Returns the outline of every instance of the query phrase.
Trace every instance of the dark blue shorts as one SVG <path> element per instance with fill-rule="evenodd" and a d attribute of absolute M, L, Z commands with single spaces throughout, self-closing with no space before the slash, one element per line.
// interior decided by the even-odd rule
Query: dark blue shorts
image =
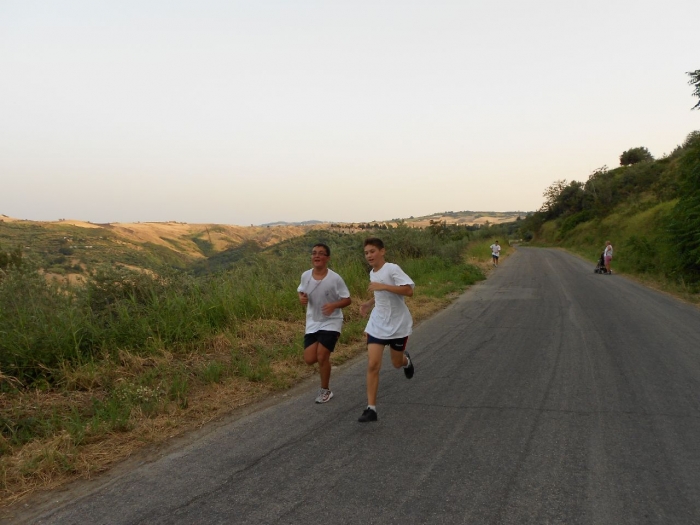
<path fill-rule="evenodd" d="M 330 351 L 333 352 L 340 336 L 340 332 L 332 331 L 320 330 L 314 333 L 307 333 L 304 337 L 304 349 L 305 349 L 317 342 Z"/>
<path fill-rule="evenodd" d="M 407 346 L 408 336 L 402 338 L 388 339 L 380 339 L 373 336 L 367 333 L 367 344 L 380 344 L 384 346 L 390 346 L 391 350 L 403 352 Z"/>

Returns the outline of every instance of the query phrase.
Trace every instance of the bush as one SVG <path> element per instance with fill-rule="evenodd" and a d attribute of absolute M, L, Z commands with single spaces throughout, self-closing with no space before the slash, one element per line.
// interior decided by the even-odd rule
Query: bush
<path fill-rule="evenodd" d="M 626 166 L 634 164 L 645 161 L 649 161 L 653 160 L 653 157 L 646 147 L 639 147 L 633 148 L 624 152 L 620 155 L 620 166 Z"/>
<path fill-rule="evenodd" d="M 679 182 L 681 196 L 673 211 L 670 228 L 671 233 L 677 245 L 678 256 L 684 271 L 690 280 L 696 282 L 700 280 L 700 135 L 690 136 L 685 147 L 684 155 L 679 164 L 680 169 Z"/>
<path fill-rule="evenodd" d="M 367 231 L 361 235 L 343 235 L 315 231 L 305 236 L 243 258 L 228 271 L 196 277 L 177 270 L 163 271 L 158 274 L 132 271 L 122 268 L 103 268 L 87 278 L 82 286 L 50 283 L 38 271 L 8 272 L 0 287 L 0 369 L 18 378 L 26 385 L 56 382 L 60 376 L 59 369 L 66 364 L 80 365 L 110 354 L 115 356 L 124 349 L 135 355 L 146 355 L 165 348 L 172 352 L 191 352 L 206 337 L 227 330 L 234 330 L 243 321 L 260 318 L 298 321 L 303 319 L 296 292 L 301 273 L 309 267 L 309 250 L 317 242 L 326 242 L 332 246 L 331 266 L 343 276 L 353 296 L 366 296 L 369 269 L 364 259 L 362 248 L 364 237 L 375 234 Z M 403 227 L 381 230 L 381 236 L 387 246 L 388 260 L 406 266 L 415 282 L 429 282 L 437 276 L 449 276 L 450 287 L 458 288 L 478 277 L 473 268 L 462 262 L 469 238 L 467 230 L 436 236 L 428 231 Z M 185 400 L 186 385 L 183 381 L 181 392 L 173 394 L 179 401 Z M 212 369 L 204 374 L 215 382 L 218 372 Z"/>

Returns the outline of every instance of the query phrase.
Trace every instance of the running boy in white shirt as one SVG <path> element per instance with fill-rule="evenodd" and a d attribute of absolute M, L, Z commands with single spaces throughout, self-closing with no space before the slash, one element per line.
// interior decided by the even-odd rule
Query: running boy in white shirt
<path fill-rule="evenodd" d="M 360 306 L 361 315 L 366 315 L 372 310 L 366 329 L 368 357 L 367 382 L 367 392 L 368 404 L 358 421 L 363 422 L 377 421 L 376 401 L 383 353 L 385 346 L 390 346 L 392 363 L 395 368 L 403 367 L 405 376 L 409 379 L 414 376 L 414 366 L 406 349 L 408 337 L 412 332 L 412 318 L 404 298 L 413 296 L 414 281 L 397 265 L 385 261 L 385 250 L 383 242 L 377 238 L 367 238 L 364 243 L 364 252 L 366 260 L 371 266 L 369 291 L 374 293 L 374 297 Z"/>
<path fill-rule="evenodd" d="M 498 242 L 498 240 L 497 240 L 489 247 L 492 251 L 493 266 L 496 267 L 498 266 L 499 259 L 501 248 Z"/>
<path fill-rule="evenodd" d="M 308 365 L 319 364 L 321 386 L 315 399 L 315 403 L 326 403 L 334 396 L 329 386 L 331 370 L 330 356 L 340 336 L 343 320 L 343 314 L 341 309 L 351 304 L 350 293 L 343 279 L 328 267 L 330 256 L 330 249 L 327 245 L 319 243 L 312 248 L 311 257 L 313 268 L 303 273 L 298 290 L 300 303 L 306 307 L 306 325 L 304 341 L 304 360 Z"/>

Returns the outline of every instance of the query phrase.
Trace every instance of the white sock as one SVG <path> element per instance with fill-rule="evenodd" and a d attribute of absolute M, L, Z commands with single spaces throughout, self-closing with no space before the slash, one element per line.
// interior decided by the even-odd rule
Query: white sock
<path fill-rule="evenodd" d="M 408 362 L 407 364 L 402 367 L 405 368 L 406 368 L 410 366 L 411 362 L 410 357 L 406 356 L 406 358 Z"/>
<path fill-rule="evenodd" d="M 371 409 L 376 412 L 376 405 L 368 405 L 369 406 L 367 408 Z"/>

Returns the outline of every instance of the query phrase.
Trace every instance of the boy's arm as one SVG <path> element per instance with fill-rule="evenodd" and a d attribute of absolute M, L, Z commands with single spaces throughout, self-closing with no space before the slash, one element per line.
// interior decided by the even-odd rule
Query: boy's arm
<path fill-rule="evenodd" d="M 322 306 L 322 313 L 327 316 L 331 315 L 336 309 L 343 308 L 351 304 L 351 298 L 342 298 L 338 301 L 330 303 L 327 303 Z"/>
<path fill-rule="evenodd" d="M 302 292 L 298 292 L 299 300 L 302 305 L 306 306 L 308 303 L 308 296 L 306 293 Z"/>
<path fill-rule="evenodd" d="M 360 311 L 361 315 L 366 316 L 369 312 L 374 306 L 375 302 L 375 298 L 373 296 L 372 298 L 365 302 L 360 305 Z"/>
<path fill-rule="evenodd" d="M 392 285 L 376 282 L 371 282 L 367 290 L 371 292 L 378 291 L 386 291 L 400 295 L 408 297 L 412 297 L 414 293 L 413 287 L 410 285 Z"/>

